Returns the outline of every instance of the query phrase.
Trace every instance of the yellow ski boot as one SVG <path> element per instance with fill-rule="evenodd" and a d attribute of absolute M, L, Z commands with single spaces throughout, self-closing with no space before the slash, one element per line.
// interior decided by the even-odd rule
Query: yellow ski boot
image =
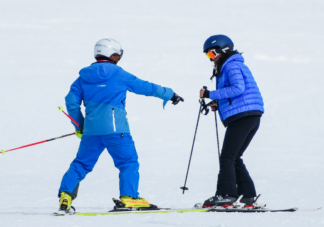
<path fill-rule="evenodd" d="M 59 215 L 63 215 L 70 214 L 70 215 L 75 213 L 75 209 L 72 205 L 72 200 L 73 200 L 72 196 L 71 196 L 65 192 L 61 192 L 60 195 L 59 210 L 54 214 Z"/>
<path fill-rule="evenodd" d="M 149 207 L 151 206 L 148 201 L 143 198 L 135 198 L 127 196 L 123 196 L 119 199 L 121 199 L 121 201 L 125 206 L 126 207 L 132 207 L 136 208 L 145 207 Z"/>
<path fill-rule="evenodd" d="M 128 196 L 122 196 L 121 195 L 120 200 L 113 198 L 113 200 L 115 204 L 114 210 L 113 210 L 109 212 L 128 211 L 133 211 L 138 210 L 136 211 L 143 210 L 157 210 L 161 209 L 159 208 L 155 205 L 151 204 L 146 200 L 143 198 L 138 198 L 140 197 L 135 198 Z"/>

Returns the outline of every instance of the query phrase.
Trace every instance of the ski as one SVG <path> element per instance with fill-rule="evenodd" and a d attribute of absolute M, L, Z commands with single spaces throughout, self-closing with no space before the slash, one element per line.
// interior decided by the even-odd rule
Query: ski
<path fill-rule="evenodd" d="M 133 214 L 138 214 L 159 213 L 179 213 L 200 212 L 223 212 L 250 213 L 254 213 L 275 212 L 294 212 L 298 210 L 298 208 L 294 207 L 296 208 L 282 209 L 256 209 L 236 208 L 218 208 L 206 209 L 208 208 L 202 209 L 174 209 L 162 208 L 158 210 L 144 210 L 140 211 L 136 210 L 132 211 L 119 211 L 105 212 L 99 213 L 101 212 L 95 213 L 75 213 L 75 215 L 86 216 L 107 215 L 112 215 Z"/>
<path fill-rule="evenodd" d="M 108 212 L 96 213 L 75 213 L 75 215 L 87 216 L 106 215 L 111 215 L 130 214 L 139 214 L 158 213 L 178 213 L 197 212 L 205 212 L 209 209 L 176 209 L 164 208 L 160 208 L 157 210 L 139 210 L 123 211 L 119 211 L 113 210 Z"/>
<path fill-rule="evenodd" d="M 215 207 L 217 208 L 212 208 L 206 211 L 209 212 L 230 212 L 247 213 L 256 213 L 273 212 L 294 212 L 298 210 L 298 208 L 297 207 L 285 209 L 274 209 L 262 208 L 258 209 L 242 208 L 231 208 Z"/>
<path fill-rule="evenodd" d="M 193 212 L 204 212 L 208 210 L 207 208 L 199 209 L 195 208 L 189 209 L 181 209 L 161 208 L 157 207 L 156 205 L 150 204 L 150 207 L 136 207 L 138 208 L 130 207 L 125 207 L 125 205 L 119 200 L 114 198 L 112 199 L 115 204 L 114 209 L 107 212 L 99 213 L 75 213 L 75 215 L 89 216 L 102 215 L 108 215 L 129 214 L 135 214 L 156 213 L 171 213 L 178 212 L 176 213 Z"/>
<path fill-rule="evenodd" d="M 322 207 L 317 207 L 319 208 L 308 209 L 300 210 L 303 212 L 310 212 L 317 211 L 322 209 Z"/>
<path fill-rule="evenodd" d="M 261 195 L 260 193 L 255 199 L 252 206 L 241 203 L 241 199 L 243 198 L 243 195 L 240 195 L 235 202 L 234 201 L 232 205 L 216 205 L 208 208 L 207 212 L 229 212 L 250 213 L 255 213 L 274 212 L 294 212 L 298 210 L 298 208 L 297 207 L 285 209 L 273 209 L 265 208 L 267 204 L 259 203 L 258 202 L 259 199 Z M 199 203 L 198 203 L 193 206 L 196 208 L 203 208 L 204 206 L 203 204 Z"/>

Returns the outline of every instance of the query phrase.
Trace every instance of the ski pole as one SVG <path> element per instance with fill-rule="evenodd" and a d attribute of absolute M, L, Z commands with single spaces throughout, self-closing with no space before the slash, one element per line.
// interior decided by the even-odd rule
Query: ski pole
<path fill-rule="evenodd" d="M 199 107 L 198 117 L 195 131 L 193 141 L 191 152 L 188 165 L 186 176 L 184 184 L 184 186 L 179 188 L 183 190 L 183 195 L 186 189 L 187 190 L 190 188 L 186 187 L 187 177 L 188 179 L 188 174 L 190 166 L 193 150 L 196 136 L 198 126 L 200 117 L 201 109 L 201 104 Z"/>
<path fill-rule="evenodd" d="M 215 115 L 215 119 L 216 131 L 217 143 L 218 151 L 219 163 L 219 167 L 220 165 L 220 154 L 219 143 L 218 128 L 217 119 L 216 110 L 214 114 Z"/>
<path fill-rule="evenodd" d="M 63 107 L 58 107 L 59 111 L 61 111 L 74 123 L 79 127 L 81 128 L 79 123 L 76 121 L 63 110 Z"/>
<path fill-rule="evenodd" d="M 188 174 L 190 166 L 192 155 L 195 142 L 196 135 L 199 122 L 200 116 L 200 112 L 201 114 L 204 110 L 205 111 L 204 115 L 207 115 L 209 111 L 208 107 L 205 103 L 205 102 L 204 98 L 200 98 L 202 99 L 198 102 L 200 103 L 199 109 L 197 122 L 195 131 L 194 136 L 191 152 L 188 165 L 185 181 L 184 186 L 179 188 L 183 190 L 183 195 L 185 191 L 185 190 L 189 190 L 188 186 L 187 188 L 186 186 L 187 178 L 188 178 Z M 207 89 L 207 87 L 205 86 L 202 88 Z"/>
<path fill-rule="evenodd" d="M 5 151 L 6 150 L 1 150 L 1 153 L 4 154 L 7 152 L 15 150 L 24 148 L 40 144 L 47 142 L 53 141 L 54 140 L 63 138 L 69 136 L 77 134 L 74 132 L 75 133 L 68 134 L 54 138 L 38 142 L 26 145 L 16 148 Z M 63 107 L 59 107 L 60 112 L 61 111 L 69 118 L 79 127 L 81 128 L 78 122 L 77 122 L 71 117 L 63 110 Z"/>
<path fill-rule="evenodd" d="M 45 140 L 43 141 L 38 142 L 26 145 L 16 148 L 8 150 L 4 151 L 6 150 L 1 150 L 1 153 L 4 154 L 7 152 L 10 152 L 11 151 L 20 149 L 32 146 L 44 143 L 59 139 L 63 138 L 68 136 L 75 135 L 75 133 L 70 133 L 72 134 L 68 134 L 54 138 Z"/>

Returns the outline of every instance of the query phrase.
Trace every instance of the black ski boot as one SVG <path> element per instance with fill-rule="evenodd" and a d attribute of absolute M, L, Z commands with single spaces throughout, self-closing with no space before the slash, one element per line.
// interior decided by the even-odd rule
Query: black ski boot
<path fill-rule="evenodd" d="M 209 208 L 215 206 L 233 205 L 233 203 L 238 199 L 235 197 L 229 196 L 225 196 L 223 197 L 218 195 L 210 198 L 205 201 L 203 205 L 203 208 Z"/>
<path fill-rule="evenodd" d="M 252 197 L 253 198 L 243 198 L 243 195 L 239 196 L 239 197 L 233 204 L 233 208 L 238 208 L 253 209 L 264 208 L 265 206 L 265 204 L 260 204 L 257 202 L 259 198 L 261 195 L 259 194 L 256 198 Z"/>
<path fill-rule="evenodd" d="M 253 206 L 254 200 L 255 200 L 253 196 L 252 198 L 242 198 L 240 202 L 246 204 L 246 206 Z"/>

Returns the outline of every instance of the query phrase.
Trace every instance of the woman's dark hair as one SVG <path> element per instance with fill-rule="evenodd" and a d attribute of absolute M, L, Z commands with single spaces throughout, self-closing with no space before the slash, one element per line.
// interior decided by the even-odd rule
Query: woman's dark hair
<path fill-rule="evenodd" d="M 102 55 L 98 55 L 94 58 L 97 60 L 107 60 L 111 61 L 110 58 L 107 57 Z"/>
<path fill-rule="evenodd" d="M 229 58 L 233 55 L 238 54 L 243 54 L 241 53 L 236 50 L 231 50 L 229 51 L 225 52 L 227 53 L 222 53 L 222 56 L 221 54 L 220 58 L 217 63 L 216 70 L 219 74 L 223 65 L 226 61 Z M 219 76 L 218 74 L 217 76 Z"/>

